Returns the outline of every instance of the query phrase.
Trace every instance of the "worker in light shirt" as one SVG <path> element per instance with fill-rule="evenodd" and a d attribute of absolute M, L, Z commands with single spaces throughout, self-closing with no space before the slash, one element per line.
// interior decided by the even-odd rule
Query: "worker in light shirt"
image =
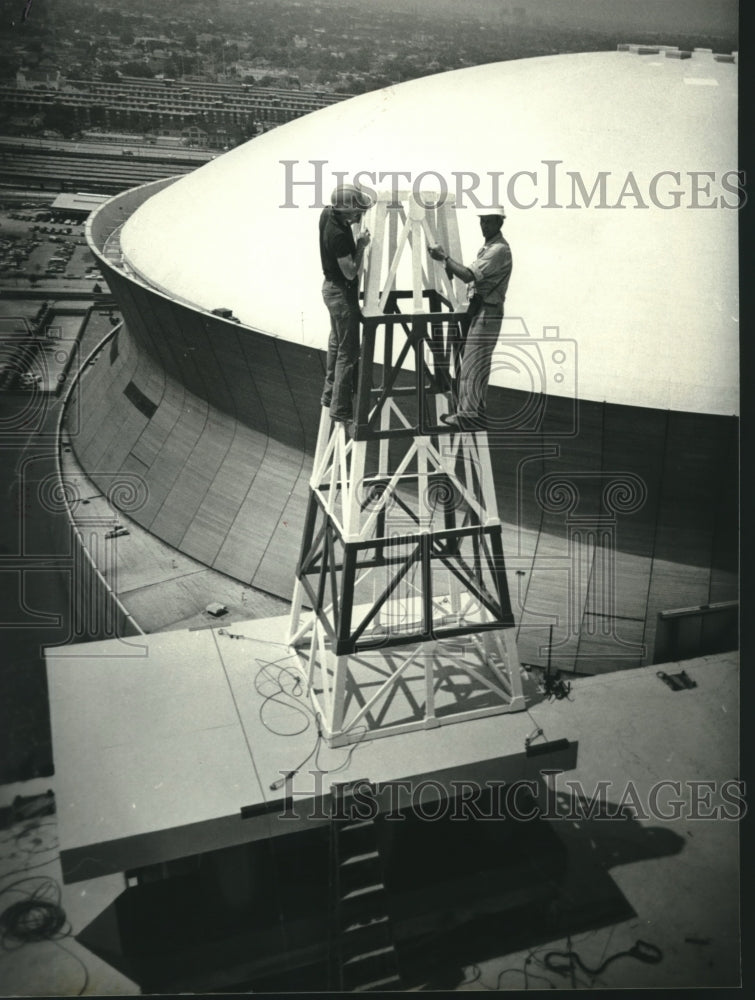
<path fill-rule="evenodd" d="M 480 228 L 486 241 L 469 267 L 452 259 L 441 244 L 427 248 L 433 259 L 445 262 L 448 277 L 457 277 L 471 286 L 472 293 L 467 314 L 469 326 L 463 351 L 456 412 L 442 415 L 443 422 L 458 429 L 478 429 L 484 426 L 486 398 L 493 353 L 501 330 L 504 303 L 512 268 L 512 254 L 508 243 L 500 233 L 506 214 L 501 206 L 479 210 Z"/>

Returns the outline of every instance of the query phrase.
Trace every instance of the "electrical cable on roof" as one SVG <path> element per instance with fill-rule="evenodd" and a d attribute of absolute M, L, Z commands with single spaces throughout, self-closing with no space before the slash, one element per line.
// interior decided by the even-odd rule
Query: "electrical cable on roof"
<path fill-rule="evenodd" d="M 332 774 L 343 770 L 348 766 L 355 751 L 360 744 L 356 742 L 350 748 L 345 760 L 335 768 L 325 769 L 319 766 L 319 754 L 324 740 L 322 733 L 320 717 L 306 701 L 301 673 L 295 667 L 284 665 L 286 661 L 297 655 L 289 652 L 275 660 L 254 659 L 259 667 L 253 681 L 255 689 L 262 699 L 258 709 L 258 717 L 261 723 L 268 731 L 277 736 L 298 736 L 307 731 L 312 721 L 316 726 L 317 734 L 313 747 L 299 764 L 269 786 L 271 791 L 279 790 L 287 780 L 299 772 L 314 755 L 316 769 L 323 774 Z M 275 704 L 304 718 L 304 725 L 292 731 L 283 731 L 275 727 L 264 717 L 269 704 Z M 242 634 L 230 632 L 221 627 L 217 633 L 231 639 L 246 639 L 257 642 Z M 369 728 L 365 725 L 358 728 L 360 732 L 367 732 Z"/>
<path fill-rule="evenodd" d="M 514 973 L 524 976 L 524 989 L 529 989 L 529 980 L 532 979 L 540 980 L 548 984 L 547 988 L 552 989 L 556 989 L 555 984 L 545 977 L 528 972 L 527 966 L 531 960 L 531 956 L 528 956 L 524 962 L 522 968 L 512 967 L 505 968 L 498 973 L 495 986 L 490 986 L 485 983 L 482 978 L 482 971 L 479 966 L 475 964 L 469 967 L 473 972 L 472 979 L 466 979 L 459 985 L 470 985 L 476 983 L 483 989 L 489 991 L 498 991 L 502 990 L 501 981 L 505 975 Z"/>
<path fill-rule="evenodd" d="M 89 973 L 86 965 L 79 957 L 58 942 L 72 935 L 72 929 L 61 903 L 61 890 L 59 884 L 50 876 L 29 876 L 18 880 L 0 890 L 0 898 L 8 894 L 14 894 L 23 897 L 8 905 L 0 914 L 0 944 L 6 952 L 15 951 L 29 944 L 50 941 L 76 961 L 84 971 L 84 982 L 77 995 L 82 996 L 89 984 Z M 35 885 L 33 889 L 25 887 Z"/>
<path fill-rule="evenodd" d="M 592 969 L 585 964 L 577 952 L 571 949 L 565 952 L 551 951 L 544 956 L 543 963 L 550 971 L 558 972 L 563 975 L 573 971 L 574 963 L 584 972 L 594 978 L 601 974 L 610 964 L 623 957 L 630 957 L 647 964 L 657 964 L 662 960 L 663 954 L 657 946 L 642 940 L 638 939 L 632 947 L 608 957 L 598 968 Z M 567 959 L 569 964 L 554 964 L 554 959 Z"/>
<path fill-rule="evenodd" d="M 40 838 L 36 838 L 37 842 L 28 847 L 24 845 L 24 840 L 41 828 L 49 826 L 58 827 L 55 822 L 40 822 L 35 819 L 23 821 L 23 828 L 0 841 L 0 845 L 13 844 L 15 850 L 8 854 L 0 854 L 0 862 L 9 861 L 16 856 L 16 851 L 20 851 L 30 857 L 51 852 L 57 850 L 59 845 L 57 840 L 48 846 L 44 845 Z M 45 861 L 33 864 L 25 863 L 21 866 L 12 870 L 0 873 L 0 879 L 5 879 L 17 874 L 23 873 L 47 866 L 58 858 L 58 855 Z"/>
<path fill-rule="evenodd" d="M 307 704 L 295 700 L 287 701 L 282 698 L 299 699 L 303 696 L 303 685 L 300 673 L 291 667 L 279 665 L 285 660 L 290 658 L 292 654 L 288 655 L 277 660 L 269 661 L 256 660 L 260 667 L 254 678 L 255 691 L 264 699 L 257 710 L 260 721 L 268 731 L 280 736 L 295 736 L 305 732 L 310 727 L 310 721 L 316 717 Z M 278 704 L 300 716 L 304 716 L 305 723 L 301 728 L 291 732 L 285 732 L 275 729 L 264 717 L 266 707 L 271 703 Z M 292 682 L 290 688 L 285 687 L 282 678 L 289 678 Z M 263 691 L 263 686 L 273 684 L 273 691 Z M 272 674 L 277 667 L 277 674 Z"/>

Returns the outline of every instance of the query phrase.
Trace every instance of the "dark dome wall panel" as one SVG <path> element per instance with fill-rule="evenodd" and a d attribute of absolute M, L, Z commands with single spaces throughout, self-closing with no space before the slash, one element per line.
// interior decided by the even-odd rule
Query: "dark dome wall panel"
<path fill-rule="evenodd" d="M 161 302 L 153 309 L 153 292 L 129 281 L 102 261 L 127 323 L 117 334 L 117 351 L 104 350 L 80 385 L 86 428 L 74 443 L 77 456 L 94 480 L 103 483 L 115 471 L 140 476 L 146 484 L 146 501 L 133 518 L 164 541 L 200 561 L 258 587 L 290 597 L 292 575 L 300 544 L 299 530 L 308 488 L 307 450 L 314 447 L 317 423 L 310 418 L 306 429 L 288 382 L 290 378 L 318 414 L 323 367 L 318 351 L 296 351 L 226 321 L 202 315 L 178 304 Z M 136 403 L 142 396 L 155 407 L 149 419 Z M 186 379 L 205 399 L 179 380 Z M 266 433 L 269 426 L 282 440 Z"/>
<path fill-rule="evenodd" d="M 161 383 L 150 376 L 145 388 L 150 398 L 160 402 L 158 407 L 131 450 L 132 455 L 143 464 L 149 467 L 153 465 L 176 425 L 181 419 L 187 393 L 180 385 L 163 375 Z M 124 329 L 123 336 L 127 338 L 128 334 Z"/>
<path fill-rule="evenodd" d="M 640 407 L 604 406 L 603 411 L 603 469 L 615 472 L 625 472 L 637 477 L 645 489 L 645 501 L 628 516 L 621 519 L 618 526 L 620 546 L 621 550 L 647 558 L 652 558 L 655 544 L 656 527 L 664 470 L 664 453 L 666 445 L 668 412 Z"/>
<path fill-rule="evenodd" d="M 78 391 L 87 399 L 85 414 L 90 410 L 98 415 L 99 423 L 85 418 L 73 444 L 80 460 L 85 468 L 99 469 L 105 442 L 118 432 L 123 419 L 132 417 L 132 406 L 125 407 L 121 399 L 124 390 L 139 367 L 144 365 L 137 351 L 122 353 L 111 363 L 107 349 L 98 357 L 94 366 L 87 369 L 82 379 Z M 142 414 L 140 418 L 143 427 L 148 421 Z M 124 436 L 123 441 L 129 440 Z"/>
<path fill-rule="evenodd" d="M 168 487 L 158 513 L 150 525 L 150 530 L 175 547 L 179 547 L 206 489 L 206 482 L 192 459 L 204 432 L 209 410 L 208 404 L 200 399 L 188 400 L 183 413 L 155 463 L 164 482 Z"/>
<path fill-rule="evenodd" d="M 221 496 L 216 484 L 228 457 L 236 431 L 235 421 L 227 415 L 210 408 L 204 427 L 184 471 L 189 478 L 185 488 L 194 493 L 195 504 L 193 512 L 177 546 L 194 558 L 208 565 L 212 565 L 225 538 L 227 521 L 213 513 Z"/>

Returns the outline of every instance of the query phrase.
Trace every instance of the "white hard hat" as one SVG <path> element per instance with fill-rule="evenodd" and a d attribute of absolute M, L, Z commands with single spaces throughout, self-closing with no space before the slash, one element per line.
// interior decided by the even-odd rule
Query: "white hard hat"
<path fill-rule="evenodd" d="M 506 219 L 506 214 L 504 208 L 500 205 L 490 206 L 476 210 L 476 215 L 479 217 L 492 216 L 496 216 Z"/>

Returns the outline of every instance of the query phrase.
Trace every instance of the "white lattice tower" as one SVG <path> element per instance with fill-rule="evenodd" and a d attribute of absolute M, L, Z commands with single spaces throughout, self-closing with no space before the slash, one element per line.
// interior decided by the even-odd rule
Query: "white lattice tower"
<path fill-rule="evenodd" d="M 427 253 L 427 246 L 441 243 L 456 260 L 462 258 L 454 196 L 447 196 L 440 205 L 438 195 L 423 193 L 420 201 L 407 192 L 401 192 L 394 196 L 388 192 L 381 192 L 362 222 L 373 235 L 365 257 L 363 314 L 368 317 L 385 313 L 390 294 L 395 291 L 401 265 L 411 264 L 402 276 L 410 279 L 412 312 L 420 313 L 425 309 L 424 293 L 430 289 L 442 292 L 455 310 L 466 310 L 466 287 L 460 279 L 448 276 L 443 263 L 433 260 Z"/>
<path fill-rule="evenodd" d="M 364 321 L 355 420 L 349 431 L 322 410 L 310 486 L 309 502 L 292 605 L 290 643 L 297 649 L 307 688 L 327 739 L 334 745 L 525 708 L 487 436 L 485 432 L 451 432 L 439 419 L 447 411 L 459 362 L 459 325 L 464 315 L 463 294 L 426 253 L 426 244 L 440 241 L 459 250 L 455 214 L 451 203 L 430 211 L 410 200 L 394 208 L 385 196 L 372 209 L 373 237 L 364 277 Z M 403 258 L 411 262 L 412 288 L 404 292 L 395 289 Z M 401 300 L 411 300 L 411 313 L 399 312 Z"/>

